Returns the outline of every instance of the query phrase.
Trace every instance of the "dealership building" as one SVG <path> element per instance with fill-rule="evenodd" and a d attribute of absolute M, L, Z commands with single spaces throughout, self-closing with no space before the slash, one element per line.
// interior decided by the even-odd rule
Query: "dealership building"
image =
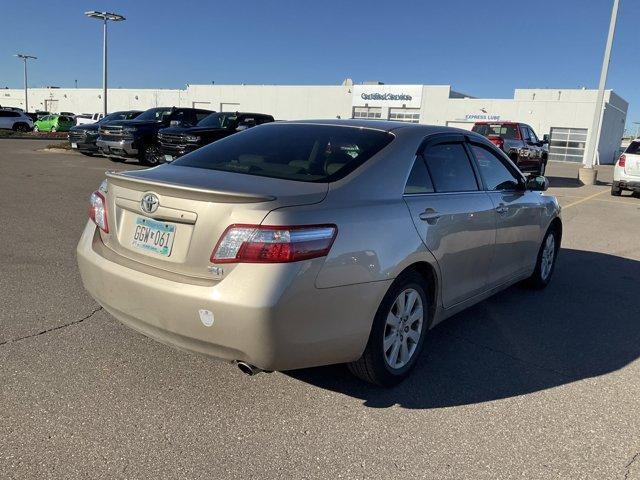
<path fill-rule="evenodd" d="M 387 119 L 397 121 L 452 126 L 470 130 L 475 121 L 514 121 L 528 123 L 541 139 L 545 134 L 550 136 L 549 158 L 553 160 L 582 162 L 596 104 L 597 91 L 584 89 L 516 89 L 512 98 L 498 99 L 477 98 L 456 91 L 447 85 L 388 85 L 375 82 L 356 84 L 347 79 L 342 85 L 306 86 L 278 85 L 189 85 L 184 89 L 109 89 L 109 111 L 137 109 L 142 110 L 159 106 L 190 106 L 220 111 L 246 111 L 272 114 L 277 120 L 336 118 Z M 50 88 L 30 88 L 29 93 L 30 108 L 52 112 L 94 113 L 102 110 L 102 89 Z M 618 152 L 625 125 L 628 103 L 611 90 L 606 90 L 598 140 L 598 157 L 601 164 L 613 164 Z M 0 89 L 0 106 L 24 107 L 24 91 L 20 89 Z"/>

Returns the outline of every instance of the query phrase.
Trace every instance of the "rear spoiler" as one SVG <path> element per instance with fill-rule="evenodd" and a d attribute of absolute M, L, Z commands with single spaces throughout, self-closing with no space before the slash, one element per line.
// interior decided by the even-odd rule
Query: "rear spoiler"
<path fill-rule="evenodd" d="M 198 187 L 190 185 L 167 182 L 134 177 L 128 172 L 105 171 L 110 184 L 141 191 L 152 190 L 171 195 L 180 192 L 190 198 L 201 200 L 208 200 L 213 202 L 230 203 L 248 203 L 267 202 L 277 200 L 275 196 L 237 192 Z"/>

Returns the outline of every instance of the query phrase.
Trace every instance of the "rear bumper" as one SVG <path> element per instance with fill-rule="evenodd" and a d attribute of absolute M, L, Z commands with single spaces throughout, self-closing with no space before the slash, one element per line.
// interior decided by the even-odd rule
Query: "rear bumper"
<path fill-rule="evenodd" d="M 619 181 L 614 181 L 618 186 L 619 188 L 623 189 L 636 191 L 640 191 L 640 181 L 635 181 L 621 180 Z"/>
<path fill-rule="evenodd" d="M 104 154 L 108 156 L 134 157 L 138 155 L 138 150 L 134 140 L 105 140 L 99 138 L 96 142 L 97 148 Z"/>
<path fill-rule="evenodd" d="M 372 321 L 380 301 L 392 280 L 323 289 L 315 288 L 315 278 L 324 259 L 286 264 L 238 264 L 219 282 L 194 284 L 163 276 L 119 262 L 100 253 L 105 247 L 93 224 L 88 222 L 77 248 L 77 260 L 85 288 L 106 310 L 123 323 L 144 334 L 166 344 L 230 361 L 241 360 L 266 370 L 285 370 L 352 361 L 360 357 L 368 339 Z M 208 327 L 201 322 L 199 310 L 208 310 L 213 313 L 214 323 Z"/>

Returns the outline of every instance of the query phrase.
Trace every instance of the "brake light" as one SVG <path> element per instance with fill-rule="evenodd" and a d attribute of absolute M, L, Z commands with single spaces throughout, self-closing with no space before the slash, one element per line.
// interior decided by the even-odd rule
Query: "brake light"
<path fill-rule="evenodd" d="M 211 263 L 281 263 L 292 262 L 320 257 L 327 255 L 336 237 L 337 229 L 336 225 L 279 226 L 241 225 L 237 224 L 228 227 L 221 237 L 213 251 L 210 259 Z"/>
<path fill-rule="evenodd" d="M 91 194 L 90 198 L 89 217 L 98 227 L 106 233 L 109 233 L 108 220 L 107 215 L 106 200 L 104 196 L 99 190 Z"/>
<path fill-rule="evenodd" d="M 620 167 L 625 167 L 626 160 L 626 156 L 623 154 L 619 156 L 618 165 Z"/>
<path fill-rule="evenodd" d="M 502 149 L 504 145 L 504 141 L 501 137 L 493 136 L 488 137 L 489 141 L 499 148 Z"/>

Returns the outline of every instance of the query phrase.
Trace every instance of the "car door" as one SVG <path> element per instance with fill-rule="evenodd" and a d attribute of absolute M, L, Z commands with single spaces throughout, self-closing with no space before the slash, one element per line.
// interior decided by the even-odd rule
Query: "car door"
<path fill-rule="evenodd" d="M 524 272 L 528 271 L 535 262 L 539 246 L 538 242 L 541 235 L 541 211 L 540 193 L 526 190 L 524 178 L 507 158 L 491 146 L 470 140 L 469 145 L 473 158 L 482 179 L 483 185 L 492 203 L 496 213 L 496 233 L 494 255 L 489 271 L 488 285 L 492 287 L 505 283 Z"/>
<path fill-rule="evenodd" d="M 494 247 L 496 216 L 493 204 L 486 192 L 481 189 L 477 174 L 469 157 L 462 135 L 446 135 L 430 139 L 417 154 L 405 191 L 404 198 L 412 217 L 414 224 L 424 243 L 437 260 L 441 271 L 442 299 L 444 307 L 450 307 L 486 290 L 488 272 Z"/>
<path fill-rule="evenodd" d="M 11 118 L 10 111 L 4 110 L 0 110 L 0 129 L 8 129 L 12 128 L 13 124 L 13 118 Z"/>

